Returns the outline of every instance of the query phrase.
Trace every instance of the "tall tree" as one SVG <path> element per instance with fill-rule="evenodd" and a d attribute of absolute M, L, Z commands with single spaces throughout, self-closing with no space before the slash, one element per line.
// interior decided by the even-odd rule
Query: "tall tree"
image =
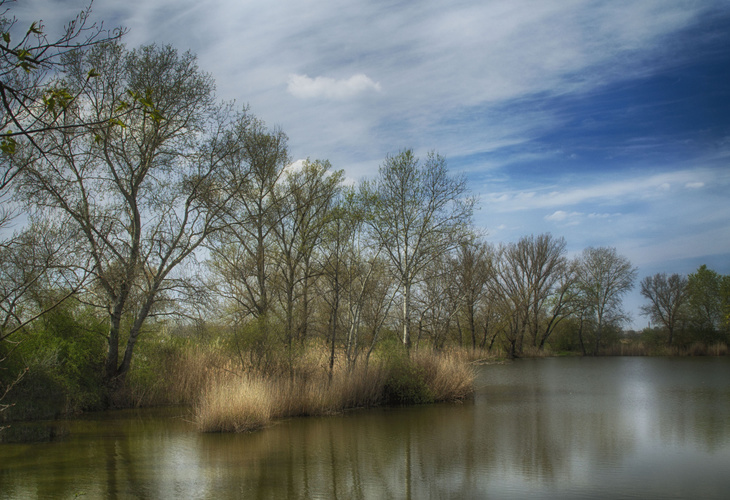
<path fill-rule="evenodd" d="M 245 112 L 235 125 L 235 138 L 240 144 L 225 161 L 225 173 L 220 186 L 227 194 L 228 203 L 224 210 L 227 223 L 222 231 L 216 234 L 208 246 L 211 252 L 210 266 L 217 277 L 216 291 L 233 304 L 237 314 L 243 317 L 265 318 L 270 311 L 272 300 L 272 276 L 276 267 L 274 255 L 276 229 L 283 214 L 277 207 L 277 185 L 283 182 L 285 169 L 290 163 L 286 135 L 280 130 L 267 128 L 263 122 Z"/>
<path fill-rule="evenodd" d="M 533 346 L 542 349 L 557 324 L 567 315 L 574 278 L 573 268 L 565 256 L 566 244 L 564 238 L 555 238 L 549 234 L 522 237 L 517 243 L 512 243 L 502 247 L 496 267 L 495 284 L 503 310 L 511 319 L 507 323 L 509 327 L 506 334 L 511 355 L 518 355 L 521 351 L 525 334 L 529 334 Z"/>
<path fill-rule="evenodd" d="M 475 240 L 463 241 L 457 252 L 454 263 L 455 277 L 459 289 L 463 293 L 462 307 L 470 337 L 472 350 L 477 348 L 477 327 L 478 309 L 487 291 L 487 285 L 493 271 L 492 250 L 486 243 Z"/>
<path fill-rule="evenodd" d="M 626 257 L 619 255 L 615 248 L 607 247 L 589 247 L 584 250 L 578 268 L 578 283 L 585 311 L 589 311 L 595 322 L 595 339 L 594 354 L 598 353 L 604 330 L 608 324 L 621 322 L 625 317 L 621 308 L 623 296 L 633 288 L 637 270 Z"/>
<path fill-rule="evenodd" d="M 689 295 L 688 278 L 675 273 L 668 277 L 665 273 L 658 273 L 653 276 L 646 276 L 641 282 L 641 293 L 650 303 L 641 307 L 642 313 L 650 317 L 653 322 L 663 325 L 667 330 L 667 346 L 673 345 L 675 331 L 677 327 L 686 317 L 686 306 Z"/>
<path fill-rule="evenodd" d="M 75 225 L 91 263 L 90 271 L 95 278 L 86 292 L 109 317 L 108 346 L 105 375 L 111 387 L 123 382 L 129 370 L 137 340 L 147 319 L 160 309 L 159 299 L 182 282 L 172 272 L 218 227 L 220 207 L 225 204 L 216 191 L 216 176 L 231 145 L 225 119 L 214 100 L 212 79 L 200 71 L 192 54 L 180 54 L 172 47 L 149 46 L 130 51 L 117 43 L 96 46 L 86 53 L 73 53 L 66 64 L 66 82 L 79 96 L 76 106 L 67 110 L 64 121 L 98 124 L 80 129 L 62 129 L 43 138 L 47 155 L 23 172 L 21 192 L 31 206 L 51 211 Z M 143 103 L 128 114 L 123 124 L 110 124 L 109 120 L 120 109 L 131 107 L 131 100 Z M 97 68 L 103 76 L 88 82 L 89 68 Z"/>
<path fill-rule="evenodd" d="M 366 198 L 369 209 L 368 222 L 374 239 L 382 247 L 401 286 L 402 300 L 402 341 L 406 346 L 410 346 L 412 288 L 439 256 L 449 253 L 460 245 L 467 237 L 475 199 L 468 196 L 465 180 L 459 177 L 453 177 L 448 174 L 445 158 L 431 152 L 422 164 L 411 150 L 405 150 L 394 156 L 388 156 L 379 169 L 379 174 L 375 180 L 362 183 L 362 195 Z"/>
<path fill-rule="evenodd" d="M 343 171 L 332 171 L 329 161 L 307 161 L 302 164 L 301 169 L 288 171 L 282 183 L 277 187 L 280 193 L 277 197 L 278 221 L 275 229 L 277 246 L 279 253 L 277 260 L 282 287 L 282 301 L 284 308 L 288 347 L 296 337 L 302 342 L 306 337 L 310 317 L 311 286 L 313 277 L 321 272 L 314 262 L 315 253 L 326 233 L 325 227 L 333 220 L 331 216 L 344 173 Z M 300 321 L 295 324 L 295 307 L 300 304 Z"/>

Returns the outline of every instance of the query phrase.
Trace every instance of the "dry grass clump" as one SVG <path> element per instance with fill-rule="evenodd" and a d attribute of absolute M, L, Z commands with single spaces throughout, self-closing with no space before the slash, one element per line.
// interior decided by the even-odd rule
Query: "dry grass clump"
<path fill-rule="evenodd" d="M 425 382 L 430 391 L 434 401 L 456 401 L 463 400 L 473 392 L 473 383 L 476 373 L 473 365 L 463 362 L 458 355 L 444 354 L 438 356 L 418 354 L 414 358 L 414 362 L 424 369 Z"/>
<path fill-rule="evenodd" d="M 259 429 L 275 419 L 292 417 L 336 414 L 349 409 L 369 407 L 385 404 L 402 404 L 461 400 L 471 394 L 475 373 L 473 367 L 453 356 L 426 354 L 416 354 L 412 358 L 404 357 L 373 362 L 369 366 L 359 365 L 350 370 L 338 365 L 331 374 L 321 367 L 313 371 L 310 364 L 305 370 L 295 366 L 287 374 L 279 372 L 272 376 L 259 372 L 236 374 L 231 371 L 220 371 L 211 379 L 194 408 L 194 420 L 202 432 L 241 432 Z"/>
<path fill-rule="evenodd" d="M 254 377 L 229 377 L 225 380 L 212 380 L 208 387 L 203 391 L 200 401 L 195 407 L 194 413 L 196 423 L 201 430 L 209 432 L 240 432 L 258 429 L 268 424 L 272 416 L 273 401 L 272 386 L 268 381 Z"/>

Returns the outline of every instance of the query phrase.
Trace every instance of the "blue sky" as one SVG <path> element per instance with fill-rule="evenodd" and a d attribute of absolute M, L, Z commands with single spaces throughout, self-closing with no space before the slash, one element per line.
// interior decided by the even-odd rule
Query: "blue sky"
<path fill-rule="evenodd" d="M 464 174 L 481 203 L 474 220 L 495 244 L 545 232 L 565 237 L 572 256 L 588 246 L 612 246 L 632 260 L 642 276 L 660 272 L 692 273 L 702 262 L 721 273 L 730 274 L 730 2 L 661 0 L 613 1 L 370 1 L 286 0 L 274 2 L 230 0 L 95 0 L 93 17 L 128 28 L 127 44 L 166 43 L 197 53 L 201 67 L 216 78 L 220 98 L 249 104 L 256 115 L 289 134 L 292 157 L 328 159 L 353 181 L 374 174 L 386 154 L 413 147 L 421 156 L 432 149 L 446 157 L 452 172 Z M 85 3 L 77 0 L 21 0 L 13 9 L 21 19 L 43 19 L 50 28 L 67 19 Z M 638 285 L 625 304 L 637 327 L 647 324 L 638 314 Z"/>

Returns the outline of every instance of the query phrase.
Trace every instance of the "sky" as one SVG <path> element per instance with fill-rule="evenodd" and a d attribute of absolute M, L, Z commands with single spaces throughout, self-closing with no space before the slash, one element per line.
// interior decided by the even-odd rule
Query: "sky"
<path fill-rule="evenodd" d="M 586 247 L 614 247 L 638 268 L 639 279 L 659 272 L 689 274 L 703 263 L 723 274 L 730 274 L 730 2 L 657 0 L 544 1 L 260 0 L 94 0 L 92 18 L 110 28 L 122 25 L 129 30 L 124 39 L 130 48 L 152 43 L 167 44 L 197 54 L 200 67 L 216 79 L 218 98 L 246 105 L 270 126 L 285 130 L 293 159 L 327 159 L 353 183 L 374 175 L 385 157 L 410 147 L 421 157 L 434 150 L 446 158 L 451 173 L 465 176 L 470 191 L 480 199 L 473 223 L 495 244 L 547 232 L 566 239 L 570 256 L 577 256 Z M 87 3 L 82 0 L 20 0 L 11 10 L 21 20 L 43 20 L 49 30 L 64 24 Z M 634 328 L 647 326 L 638 309 L 643 302 L 638 285 L 624 300 Z"/>

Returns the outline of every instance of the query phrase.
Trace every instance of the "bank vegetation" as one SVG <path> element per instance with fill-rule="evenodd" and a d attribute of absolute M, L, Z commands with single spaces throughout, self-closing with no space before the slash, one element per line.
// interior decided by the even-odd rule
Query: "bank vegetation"
<path fill-rule="evenodd" d="M 473 374 L 469 361 L 551 353 L 606 354 L 641 343 L 646 352 L 726 354 L 728 338 L 730 279 L 703 266 L 688 277 L 657 275 L 640 282 L 652 328 L 627 337 L 622 300 L 635 285 L 639 271 L 613 247 L 589 248 L 569 259 L 565 239 L 548 234 L 528 235 L 513 243 L 490 243 L 471 222 L 476 200 L 468 191 L 465 178 L 449 173 L 445 159 L 434 151 L 420 157 L 408 148 L 386 156 L 375 175 L 352 186 L 328 160 L 290 158 L 286 133 L 268 126 L 249 109 L 216 100 L 213 78 L 199 69 L 195 55 L 158 45 L 128 49 L 120 40 L 124 30 L 108 33 L 97 30 L 74 44 L 76 24 L 57 42 L 49 41 L 39 25 L 17 28 L 6 12 L 3 18 L 1 155 L 0 334 L 0 419 L 47 418 L 79 411 L 143 404 L 187 404 L 202 430 L 245 430 L 265 425 L 272 419 L 297 415 L 317 415 L 376 405 L 461 400 L 469 395 Z"/>

